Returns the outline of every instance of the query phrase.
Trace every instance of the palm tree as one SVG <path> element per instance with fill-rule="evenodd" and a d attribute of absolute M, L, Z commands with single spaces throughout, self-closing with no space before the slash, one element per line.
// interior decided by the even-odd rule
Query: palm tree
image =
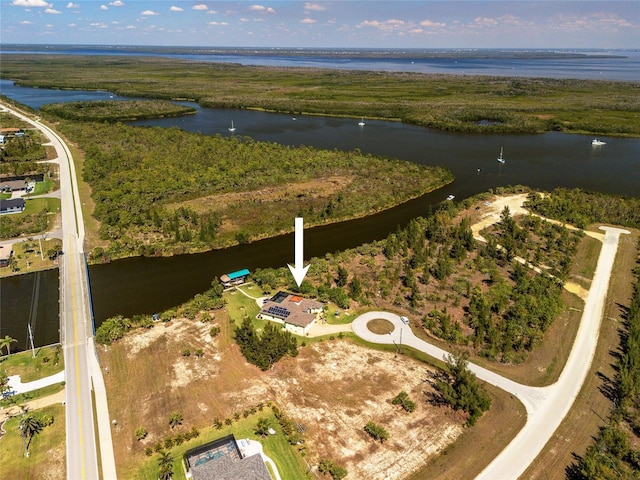
<path fill-rule="evenodd" d="M 6 348 L 7 352 L 7 355 L 10 355 L 10 344 L 14 342 L 17 342 L 17 340 L 7 335 L 2 339 L 0 339 L 0 353 L 2 349 L 2 348 Z"/>
<path fill-rule="evenodd" d="M 159 467 L 159 471 L 158 480 L 170 480 L 172 477 L 173 461 L 173 457 L 171 453 L 166 451 L 161 451 L 158 460 Z"/>
<path fill-rule="evenodd" d="M 270 422 L 269 418 L 265 417 L 261 417 L 260 419 L 259 417 L 257 424 L 254 429 L 254 430 L 256 434 L 261 436 L 262 437 L 266 437 L 269 432 L 270 426 Z"/>
<path fill-rule="evenodd" d="M 44 426 L 39 418 L 32 414 L 27 414 L 22 416 L 19 426 L 23 440 L 24 452 L 25 457 L 30 456 L 28 451 L 31 441 L 35 435 L 39 434 L 43 430 Z"/>

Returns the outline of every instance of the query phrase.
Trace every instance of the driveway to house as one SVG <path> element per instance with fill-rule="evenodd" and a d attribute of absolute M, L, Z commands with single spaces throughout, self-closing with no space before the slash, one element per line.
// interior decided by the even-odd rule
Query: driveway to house
<path fill-rule="evenodd" d="M 509 444 L 478 476 L 475 480 L 513 480 L 519 477 L 542 450 L 570 409 L 583 384 L 594 357 L 610 278 L 620 235 L 630 233 L 622 228 L 600 227 L 605 233 L 593 280 L 587 295 L 580 325 L 570 355 L 557 382 L 547 387 L 532 387 L 520 384 L 470 362 L 469 368 L 478 378 L 515 395 L 524 405 L 527 411 L 527 423 Z M 449 353 L 416 337 L 409 326 L 402 323 L 399 316 L 389 312 L 368 312 L 355 319 L 352 325 L 354 333 L 371 343 L 406 345 L 439 359 L 445 358 Z M 383 335 L 375 334 L 368 329 L 367 323 L 374 319 L 386 319 L 396 327 L 391 333 Z"/>

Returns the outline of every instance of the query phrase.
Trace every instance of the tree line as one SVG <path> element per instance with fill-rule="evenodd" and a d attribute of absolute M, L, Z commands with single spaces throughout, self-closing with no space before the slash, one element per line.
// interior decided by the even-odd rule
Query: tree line
<path fill-rule="evenodd" d="M 588 225 L 594 223 L 605 223 L 635 228 L 640 228 L 640 198 L 634 197 L 623 197 L 584 191 L 580 189 L 570 189 L 560 188 L 555 190 L 549 195 L 531 194 L 527 204 L 534 212 L 572 224 L 580 228 L 584 228 Z"/>
<path fill-rule="evenodd" d="M 162 100 L 111 100 L 107 101 L 88 101 L 57 103 L 44 105 L 40 108 L 41 112 L 53 115 L 67 120 L 84 121 L 112 122 L 138 120 L 176 116 L 196 113 L 196 109 L 168 101 Z"/>

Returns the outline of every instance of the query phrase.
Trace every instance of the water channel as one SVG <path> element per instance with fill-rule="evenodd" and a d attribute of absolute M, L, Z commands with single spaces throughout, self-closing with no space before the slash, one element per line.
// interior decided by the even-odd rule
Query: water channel
<path fill-rule="evenodd" d="M 591 137 L 556 133 L 536 135 L 481 135 L 449 134 L 395 122 L 366 120 L 364 128 L 357 125 L 359 119 L 287 115 L 245 110 L 212 110 L 198 108 L 197 115 L 135 123 L 140 125 L 171 126 L 210 135 L 231 135 L 227 128 L 233 119 L 236 130 L 233 134 L 289 145 L 306 145 L 324 148 L 361 151 L 431 165 L 444 165 L 455 174 L 456 181 L 442 189 L 370 217 L 305 230 L 305 257 L 318 257 L 384 237 L 416 216 L 426 215 L 451 193 L 459 200 L 495 187 L 521 184 L 544 190 L 560 187 L 575 187 L 612 194 L 635 196 L 640 194 L 640 139 L 601 138 L 607 145 L 592 148 Z M 131 258 L 89 268 L 95 318 L 98 324 L 109 316 L 157 312 L 176 305 L 207 289 L 212 280 L 221 274 L 242 268 L 279 267 L 293 261 L 293 235 L 282 236 L 218 251 L 167 258 Z M 16 298 L 32 284 L 29 274 L 0 282 L 3 300 L 0 306 L 0 336 L 7 334 L 20 340 L 21 334 L 8 326 L 7 317 L 25 325 L 30 309 L 28 299 L 22 294 L 27 305 L 4 301 L 5 297 Z M 0 81 L 3 94 L 35 108 L 47 102 L 47 93 L 37 90 L 38 101 L 30 105 L 27 91 Z M 51 101 L 65 101 L 64 94 L 111 98 L 107 92 L 58 92 Z M 57 316 L 48 323 L 45 343 L 57 340 Z M 506 162 L 503 166 L 495 160 L 502 146 Z M 38 310 L 53 309 L 53 304 Z"/>

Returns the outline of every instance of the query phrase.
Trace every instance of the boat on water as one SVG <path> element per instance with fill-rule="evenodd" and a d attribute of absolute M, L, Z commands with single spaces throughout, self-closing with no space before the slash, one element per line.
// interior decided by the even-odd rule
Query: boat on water
<path fill-rule="evenodd" d="M 595 137 L 592 141 L 592 145 L 595 146 L 599 146 L 604 145 L 607 143 L 602 141 L 601 141 L 596 138 Z"/>
<path fill-rule="evenodd" d="M 497 161 L 504 165 L 505 161 L 505 160 L 503 156 L 503 149 L 501 146 L 500 154 L 498 158 L 497 157 Z"/>
<path fill-rule="evenodd" d="M 231 122 L 231 127 L 230 127 L 227 129 L 231 132 L 233 132 L 237 129 L 234 126 L 234 124 L 232 120 Z"/>
<path fill-rule="evenodd" d="M 358 125 L 361 126 L 365 126 L 365 123 L 363 117 L 362 117 L 360 122 L 358 122 Z"/>
<path fill-rule="evenodd" d="M 453 200 L 455 197 L 455 195 L 451 194 L 447 196 L 446 200 L 449 201 Z"/>

